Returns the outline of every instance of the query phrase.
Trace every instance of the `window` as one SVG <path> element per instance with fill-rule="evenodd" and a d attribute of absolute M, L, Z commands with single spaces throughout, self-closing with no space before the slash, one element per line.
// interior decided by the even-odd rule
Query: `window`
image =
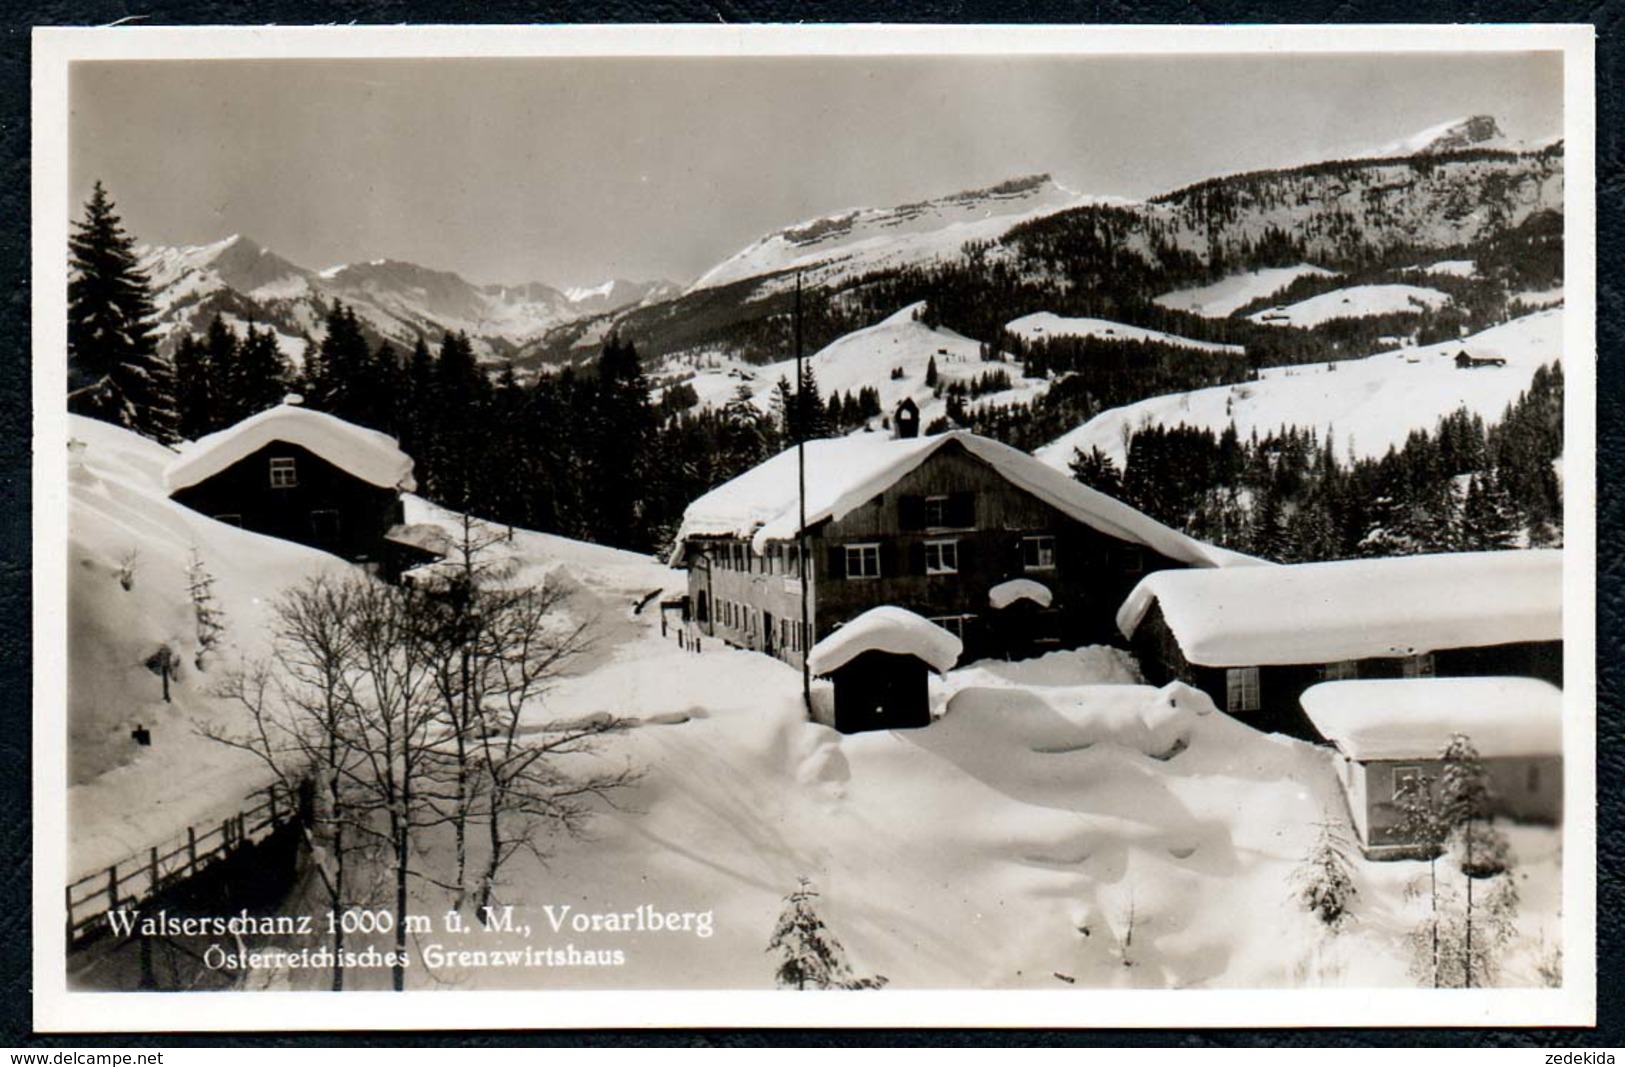
<path fill-rule="evenodd" d="M 1435 672 L 1434 658 L 1432 653 L 1425 653 L 1407 657 L 1401 662 L 1402 677 L 1411 678 L 1433 677 Z"/>
<path fill-rule="evenodd" d="M 879 543 L 845 545 L 846 573 L 847 579 L 867 579 L 880 577 L 879 550 Z"/>
<path fill-rule="evenodd" d="M 1358 662 L 1353 660 L 1348 660 L 1328 663 L 1322 667 L 1322 679 L 1327 681 L 1357 679 L 1358 675 Z"/>
<path fill-rule="evenodd" d="M 1422 777 L 1420 768 L 1412 766 L 1394 767 L 1392 774 L 1392 799 L 1397 801 L 1414 792 L 1421 784 Z"/>
<path fill-rule="evenodd" d="M 964 616 L 955 615 L 943 617 L 933 617 L 928 620 L 953 634 L 963 641 L 964 633 Z"/>
<path fill-rule="evenodd" d="M 1021 543 L 1023 565 L 1025 570 L 1049 570 L 1055 567 L 1055 537 L 1050 535 L 1023 536 Z"/>
<path fill-rule="evenodd" d="M 269 459 L 270 483 L 272 488 L 292 488 L 298 485 L 295 457 L 274 457 Z"/>
<path fill-rule="evenodd" d="M 928 528 L 939 528 L 948 526 L 948 503 L 949 499 L 945 494 L 936 496 L 929 496 L 924 499 L 924 525 Z"/>
<path fill-rule="evenodd" d="M 925 568 L 927 574 L 954 574 L 958 572 L 958 540 L 936 540 L 925 542 Z"/>
<path fill-rule="evenodd" d="M 1255 667 L 1229 668 L 1226 673 L 1227 689 L 1227 710 L 1233 712 L 1257 711 L 1260 706 L 1260 684 L 1259 669 Z"/>

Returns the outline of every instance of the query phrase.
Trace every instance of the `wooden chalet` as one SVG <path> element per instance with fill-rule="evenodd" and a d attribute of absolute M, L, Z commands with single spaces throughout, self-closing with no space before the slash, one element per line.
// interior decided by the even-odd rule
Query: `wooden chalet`
<path fill-rule="evenodd" d="M 1050 598 L 1025 621 L 1025 650 L 1038 652 L 1113 639 L 1113 617 L 1123 596 L 1147 573 L 1169 568 L 1210 567 L 1256 561 L 1193 540 L 1086 486 L 1017 449 L 969 433 L 898 439 L 869 434 L 806 443 L 806 525 L 800 526 L 796 448 L 791 448 L 699 498 L 687 509 L 671 562 L 687 568 L 690 619 L 702 633 L 800 665 L 805 649 L 872 608 L 894 604 L 930 620 L 961 639 L 967 660 L 1008 651 L 990 620 L 989 591 L 1016 578 L 1043 585 Z M 807 573 L 807 633 L 802 630 L 801 575 Z"/>
<path fill-rule="evenodd" d="M 414 490 L 413 463 L 392 437 L 292 403 L 283 403 L 187 445 L 164 472 L 165 487 L 172 499 L 219 521 L 327 551 L 393 579 L 406 568 L 439 558 L 404 529 L 401 493 Z"/>
<path fill-rule="evenodd" d="M 1117 621 L 1150 684 L 1181 680 L 1208 693 L 1218 707 L 1259 728 L 1314 740 L 1321 736 L 1305 716 L 1298 699 L 1312 684 L 1350 679 L 1498 676 L 1529 676 L 1562 685 L 1562 553 L 1555 549 L 1361 559 L 1268 567 L 1156 573 L 1143 580 L 1123 603 Z"/>
<path fill-rule="evenodd" d="M 1334 746 L 1336 768 L 1360 847 L 1369 858 L 1401 858 L 1417 854 L 1420 842 L 1404 833 L 1403 808 L 1408 800 L 1419 800 L 1423 789 L 1435 800 L 1445 764 L 1441 756 L 1456 734 L 1469 739 L 1488 776 L 1492 813 L 1517 820 L 1555 824 L 1562 818 L 1562 692 L 1547 682 L 1529 678 L 1489 677 L 1485 678 L 1428 678 L 1329 682 L 1311 687 L 1302 696 L 1302 707 L 1317 731 Z"/>

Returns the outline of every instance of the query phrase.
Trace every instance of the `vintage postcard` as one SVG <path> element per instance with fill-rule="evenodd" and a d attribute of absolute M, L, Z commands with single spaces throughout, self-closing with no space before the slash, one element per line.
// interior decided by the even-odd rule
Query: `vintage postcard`
<path fill-rule="evenodd" d="M 626 26 L 37 30 L 34 37 L 36 1026 L 45 1030 L 689 1026 L 1581 1025 L 1595 1019 L 1593 34 L 1586 26 L 1208 28 Z"/>

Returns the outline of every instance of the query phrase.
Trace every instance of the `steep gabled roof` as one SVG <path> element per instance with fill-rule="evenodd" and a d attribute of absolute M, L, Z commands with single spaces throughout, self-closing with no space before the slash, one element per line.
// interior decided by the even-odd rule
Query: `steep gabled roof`
<path fill-rule="evenodd" d="M 1170 559 L 1204 568 L 1261 562 L 1188 537 L 1042 463 L 1027 452 L 961 430 L 928 437 L 892 439 L 876 433 L 806 442 L 807 493 L 806 518 L 808 529 L 829 519 L 838 519 L 883 492 L 942 448 L 956 445 L 987 464 L 1012 484 L 1082 524 L 1127 542 L 1143 545 Z M 724 535 L 749 539 L 758 554 L 768 541 L 793 539 L 798 533 L 798 482 L 796 449 L 792 447 L 700 497 L 686 509 L 671 562 L 680 563 L 687 538 Z"/>
<path fill-rule="evenodd" d="M 185 446 L 164 471 L 164 488 L 170 494 L 205 481 L 274 442 L 298 445 L 371 485 L 410 492 L 415 489 L 412 459 L 401 451 L 393 437 L 294 404 L 281 404 Z"/>
<path fill-rule="evenodd" d="M 1154 602 L 1189 663 L 1214 667 L 1322 663 L 1417 654 L 1442 649 L 1562 639 L 1562 552 L 1555 549 L 1374 558 L 1216 571 L 1161 571 L 1146 576 L 1127 597 L 1116 618 L 1120 632 L 1131 638 Z"/>
<path fill-rule="evenodd" d="M 954 666 L 962 651 L 962 642 L 951 633 L 913 612 L 897 606 L 880 606 L 867 611 L 841 626 L 811 649 L 807 667 L 812 674 L 821 676 L 834 672 L 860 655 L 872 651 L 914 656 L 941 674 Z"/>
<path fill-rule="evenodd" d="M 1562 691 L 1542 680 L 1514 677 L 1473 677 L 1328 681 L 1308 688 L 1299 701 L 1315 728 L 1352 760 L 1437 759 L 1455 734 L 1466 735 L 1483 758 L 1562 755 Z"/>

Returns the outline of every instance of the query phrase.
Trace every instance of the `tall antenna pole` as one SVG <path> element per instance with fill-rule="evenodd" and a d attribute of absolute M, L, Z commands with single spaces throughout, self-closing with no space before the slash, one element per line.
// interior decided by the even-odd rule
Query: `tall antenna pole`
<path fill-rule="evenodd" d="M 800 590 L 800 611 L 803 696 L 806 714 L 810 719 L 813 713 L 810 689 L 810 664 L 809 660 L 812 637 L 809 626 L 806 514 L 806 487 L 805 444 L 807 413 L 803 390 L 804 379 L 802 342 L 801 275 L 798 270 L 796 277 L 794 316 L 794 345 L 797 375 L 795 432 L 797 440 L 799 522 L 798 527 L 798 575 Z"/>

